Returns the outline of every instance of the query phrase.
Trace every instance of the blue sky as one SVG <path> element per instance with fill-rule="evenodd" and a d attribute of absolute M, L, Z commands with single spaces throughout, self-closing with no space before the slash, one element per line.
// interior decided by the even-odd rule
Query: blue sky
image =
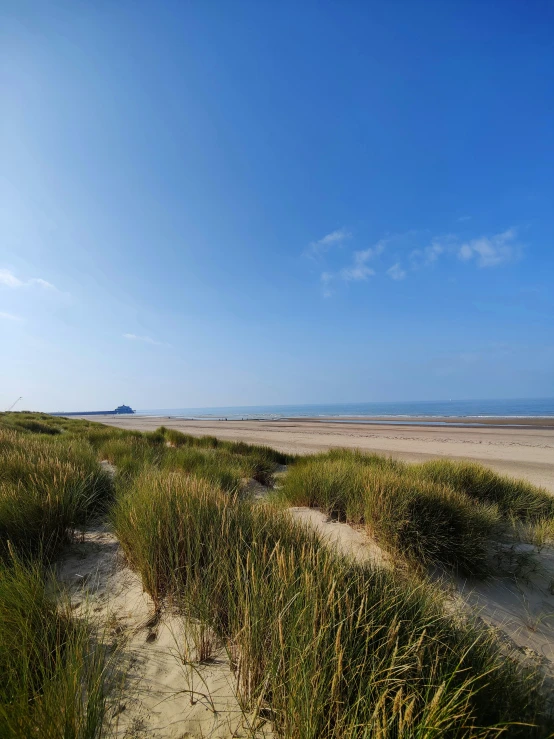
<path fill-rule="evenodd" d="M 23 395 L 22 407 L 46 410 L 109 408 L 123 402 L 142 408 L 454 398 L 554 396 L 554 6 L 549 1 L 305 2 L 147 2 L 119 0 L 30 2 L 6 0 L 1 6 L 0 255 L 1 408 Z"/>

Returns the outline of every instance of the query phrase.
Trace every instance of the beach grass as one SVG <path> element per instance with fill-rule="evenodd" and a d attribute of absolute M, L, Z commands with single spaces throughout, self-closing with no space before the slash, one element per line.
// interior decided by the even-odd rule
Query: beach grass
<path fill-rule="evenodd" d="M 464 575 L 485 576 L 490 571 L 489 541 L 501 527 L 502 522 L 497 507 L 490 504 L 478 503 L 459 491 L 415 473 L 407 465 L 382 457 L 341 450 L 304 459 L 292 466 L 284 481 L 280 496 L 290 505 L 318 506 L 331 517 L 357 524 L 363 524 L 385 549 L 394 550 L 427 567 L 433 565 L 447 566 Z"/>
<path fill-rule="evenodd" d="M 98 457 L 114 465 L 121 480 L 128 481 L 145 469 L 158 468 L 194 474 L 212 481 L 215 485 L 235 492 L 244 480 L 253 479 L 265 485 L 273 484 L 273 475 L 279 464 L 286 464 L 296 458 L 292 455 L 288 455 L 263 446 L 234 442 L 219 441 L 213 437 L 194 437 L 162 426 L 154 432 L 144 433 L 109 429 L 85 431 L 84 435 L 95 449 Z"/>
<path fill-rule="evenodd" d="M 33 737 L 48 739 L 98 739 L 105 734 L 103 727 L 109 688 L 109 659 L 103 646 L 96 644 L 86 620 L 73 618 L 68 603 L 50 596 L 48 583 L 51 578 L 39 563 L 30 564 L 11 559 L 9 563 L 0 563 L 0 738 L 5 739 L 21 739 Z"/>
<path fill-rule="evenodd" d="M 270 709 L 280 737 L 441 737 L 543 736 L 539 680 L 501 650 L 492 633 L 448 614 L 439 590 L 424 581 L 352 563 L 322 546 L 317 537 L 268 504 L 255 504 L 213 488 L 209 481 L 177 473 L 150 470 L 135 480 L 134 488 L 118 499 L 112 512 L 113 525 L 126 555 L 159 608 L 168 599 L 186 615 L 207 623 L 227 646 L 236 674 L 243 707 Z"/>
<path fill-rule="evenodd" d="M 85 617 L 74 618 L 67 598 L 58 592 L 55 576 L 48 566 L 70 540 L 75 529 L 106 513 L 113 493 L 111 478 L 99 465 L 95 451 L 88 442 L 55 420 L 53 426 L 58 432 L 43 431 L 51 420 L 22 414 L 23 423 L 13 423 L 13 414 L 1 414 L 0 422 L 0 738 L 21 739 L 34 736 L 49 739 L 96 739 L 106 735 L 104 720 L 108 695 L 109 658 L 105 646 L 97 641 Z"/>
<path fill-rule="evenodd" d="M 545 490 L 524 481 L 501 475 L 479 464 L 467 462 L 458 462 L 447 460 L 434 460 L 418 465 L 409 466 L 409 472 L 415 476 L 421 475 L 425 479 L 438 484 L 444 485 L 465 495 L 480 503 L 497 505 L 502 515 L 528 521 L 538 520 L 545 517 L 554 517 L 554 497 Z"/>
<path fill-rule="evenodd" d="M 464 576 L 485 577 L 496 572 L 498 564 L 493 555 L 496 544 L 514 532 L 514 523 L 524 521 L 530 524 L 529 535 L 531 539 L 551 530 L 550 523 L 554 517 L 553 498 L 545 491 L 525 482 L 504 477 L 476 464 L 441 461 L 411 465 L 381 456 L 346 450 L 333 451 L 305 458 L 292 465 L 278 495 L 288 505 L 317 506 L 330 516 L 351 523 L 364 525 L 383 547 L 394 550 L 426 567 L 435 565 L 446 566 Z"/>
<path fill-rule="evenodd" d="M 20 555 L 40 555 L 46 559 L 54 555 L 68 539 L 75 528 L 106 511 L 112 492 L 111 478 L 100 466 L 93 449 L 85 441 L 61 436 L 44 436 L 41 432 L 30 434 L 0 429 L 0 556 L 7 556 L 9 546 Z"/>
<path fill-rule="evenodd" d="M 489 573 L 488 546 L 514 523 L 544 539 L 552 534 L 551 515 L 540 490 L 458 465 L 408 465 L 380 456 L 340 450 L 305 458 L 285 454 L 260 446 L 187 435 L 162 427 L 149 434 L 106 428 L 91 422 L 25 415 L 25 425 L 12 422 L 14 414 L 0 414 L 0 668 L 9 678 L 0 689 L 0 736 L 99 737 L 106 728 L 107 673 L 105 648 L 94 641 L 86 621 L 75 620 L 61 598 L 53 596 L 52 577 L 45 569 L 76 529 L 95 517 L 108 515 L 130 565 L 139 573 L 158 613 L 169 603 L 189 622 L 205 625 L 227 649 L 243 710 L 270 717 L 276 734 L 284 739 L 401 738 L 547 737 L 554 728 L 546 709 L 541 679 L 467 611 L 454 616 L 440 588 L 426 578 L 424 568 L 436 563 L 466 574 L 485 576 Z M 365 525 L 383 547 L 405 556 L 408 567 L 392 570 L 357 564 L 323 545 L 316 535 L 271 503 L 255 502 L 243 493 L 248 478 L 272 485 L 274 472 L 284 463 L 290 466 L 275 497 L 284 504 L 318 506 L 335 518 Z M 103 459 L 115 466 L 115 483 L 99 463 Z M 52 434 L 33 427 L 33 420 L 60 430 Z"/>

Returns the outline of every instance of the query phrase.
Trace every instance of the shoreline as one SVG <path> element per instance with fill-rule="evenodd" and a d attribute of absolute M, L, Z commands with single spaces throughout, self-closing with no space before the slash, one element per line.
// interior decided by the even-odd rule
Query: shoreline
<path fill-rule="evenodd" d="M 409 462 L 422 462 L 434 459 L 451 459 L 457 461 L 470 461 L 485 465 L 497 472 L 513 477 L 525 479 L 554 493 L 554 428 L 550 426 L 535 426 L 535 419 L 531 419 L 533 425 L 503 426 L 496 423 L 474 426 L 457 426 L 452 423 L 440 425 L 422 425 L 374 423 L 363 423 L 358 419 L 343 423 L 322 419 L 238 420 L 230 421 L 208 420 L 191 420 L 168 416 L 119 415 L 115 416 L 81 416 L 90 420 L 123 429 L 153 431 L 161 425 L 197 436 L 211 435 L 226 440 L 265 445 L 287 453 L 300 454 L 314 454 L 334 448 L 349 448 L 392 457 Z"/>
<path fill-rule="evenodd" d="M 387 416 L 347 416 L 343 417 L 327 416 L 325 417 L 297 418 L 291 417 L 278 420 L 341 423 L 382 424 L 400 426 L 454 426 L 468 428 L 475 428 L 492 426 L 499 428 L 533 428 L 540 429 L 545 428 L 554 430 L 554 417 L 545 416 L 537 417 L 526 417 L 466 416 L 454 416 L 450 417 L 438 416 L 397 416 L 393 417 Z"/>
<path fill-rule="evenodd" d="M 170 415 L 160 414 L 154 415 L 137 412 L 133 414 L 93 413 L 87 413 L 55 414 L 87 419 L 118 418 L 155 419 L 185 422 L 227 423 L 246 422 L 259 422 L 276 423 L 281 422 L 314 423 L 361 424 L 370 425 L 413 426 L 456 426 L 462 428 L 474 428 L 485 427 L 508 428 L 554 429 L 554 416 L 448 416 L 313 416 L 302 416 L 256 417 L 190 416 Z"/>

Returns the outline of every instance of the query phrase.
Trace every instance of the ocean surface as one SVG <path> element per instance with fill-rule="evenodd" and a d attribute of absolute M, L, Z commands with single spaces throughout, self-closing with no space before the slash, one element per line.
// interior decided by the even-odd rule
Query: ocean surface
<path fill-rule="evenodd" d="M 375 416 L 390 418 L 391 422 L 397 417 L 419 417 L 433 419 L 454 417 L 478 419 L 483 418 L 554 417 L 554 398 L 537 399 L 418 401 L 299 405 L 253 406 L 137 410 L 137 415 L 166 416 L 198 420 L 205 419 L 226 419 L 230 420 L 245 419 L 254 419 L 275 420 L 283 418 L 307 418 L 328 417 L 338 419 L 352 417 L 361 418 Z"/>

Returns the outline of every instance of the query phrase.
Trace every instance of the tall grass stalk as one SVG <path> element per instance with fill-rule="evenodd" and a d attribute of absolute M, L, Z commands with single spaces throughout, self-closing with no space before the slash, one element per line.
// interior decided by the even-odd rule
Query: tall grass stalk
<path fill-rule="evenodd" d="M 94 642 L 91 632 L 84 622 L 72 619 L 69 607 L 54 601 L 49 594 L 44 572 L 40 564 L 25 565 L 16 560 L 0 566 L 0 738 L 5 739 L 21 739 L 33 737 L 48 739 L 100 739 L 104 734 L 104 724 L 109 678 L 108 664 L 104 647 Z"/>
<path fill-rule="evenodd" d="M 90 518 L 104 511 L 111 496 L 111 480 L 108 474 L 102 470 L 91 447 L 81 440 L 29 436 L 14 432 L 0 430 L 0 557 L 6 556 L 9 544 L 21 554 L 36 554 L 40 552 L 46 558 L 54 554 L 66 540 L 76 526 L 85 524 Z"/>
<path fill-rule="evenodd" d="M 501 527 L 502 522 L 498 510 L 493 504 L 477 503 L 462 492 L 413 473 L 409 467 L 385 458 L 342 451 L 305 458 L 290 468 L 280 494 L 289 504 L 320 507 L 331 516 L 354 523 L 364 524 L 385 548 L 392 548 L 425 565 L 446 565 L 466 575 L 485 576 L 490 570 L 489 542 L 491 538 Z"/>
<path fill-rule="evenodd" d="M 444 737 L 545 736 L 537 677 L 524 671 L 501 650 L 490 633 L 447 615 L 441 597 L 432 586 L 343 560 L 320 544 L 315 535 L 272 508 L 243 501 L 213 489 L 207 481 L 163 471 L 141 475 L 132 491 L 118 500 L 113 511 L 113 525 L 130 562 L 140 573 L 144 584 L 158 605 L 170 597 L 187 616 L 205 621 L 228 647 L 237 677 L 239 693 L 245 707 L 268 705 L 272 711 L 278 733 L 285 738 Z M 540 728 L 518 725 L 536 723 Z"/>

